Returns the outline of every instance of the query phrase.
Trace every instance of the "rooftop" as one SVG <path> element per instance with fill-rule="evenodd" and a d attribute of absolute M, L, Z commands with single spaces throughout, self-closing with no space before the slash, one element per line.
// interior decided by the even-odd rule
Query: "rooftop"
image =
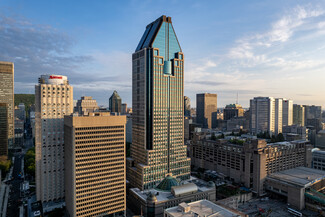
<path fill-rule="evenodd" d="M 153 194 L 156 196 L 157 202 L 161 202 L 170 200 L 171 199 L 175 198 L 171 191 L 164 191 L 157 189 L 151 189 L 143 191 L 137 188 L 133 188 L 129 190 L 133 192 L 139 197 L 139 198 L 145 201 L 148 199 L 148 196 Z M 191 177 L 191 179 L 180 183 L 180 186 L 185 185 L 189 183 L 193 183 L 197 185 L 197 188 L 198 192 L 203 192 L 211 190 L 213 187 L 206 182 L 202 180 L 196 179 L 198 178 Z"/>
<path fill-rule="evenodd" d="M 222 206 L 215 204 L 210 201 L 206 200 L 202 200 L 198 201 L 189 203 L 183 203 L 179 204 L 179 206 L 166 209 L 165 212 L 166 213 L 172 216 L 177 217 L 191 217 L 195 216 L 202 217 L 208 216 L 219 217 L 230 217 L 239 216 L 243 216 L 245 215 L 241 213 L 233 210 L 228 209 Z"/>
<path fill-rule="evenodd" d="M 276 180 L 278 181 L 296 185 L 302 187 L 308 187 L 313 184 L 325 178 L 325 171 L 310 168 L 304 167 L 297 167 L 292 169 L 286 170 L 279 172 L 274 173 L 267 176 L 267 179 Z"/>

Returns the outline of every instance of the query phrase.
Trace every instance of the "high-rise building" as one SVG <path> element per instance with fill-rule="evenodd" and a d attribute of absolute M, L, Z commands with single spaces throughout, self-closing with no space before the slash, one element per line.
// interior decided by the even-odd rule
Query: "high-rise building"
<path fill-rule="evenodd" d="M 301 105 L 294 104 L 293 107 L 293 124 L 296 125 L 305 126 L 305 107 Z"/>
<path fill-rule="evenodd" d="M 202 125 L 203 128 L 212 128 L 212 115 L 217 112 L 217 94 L 205 93 L 201 94 L 197 94 L 196 97 L 196 122 Z"/>
<path fill-rule="evenodd" d="M 121 106 L 121 114 L 125 115 L 125 114 L 129 113 L 127 111 L 127 104 L 126 103 L 122 103 Z"/>
<path fill-rule="evenodd" d="M 19 105 L 17 106 L 15 106 L 15 110 L 14 113 L 15 119 L 17 118 L 21 120 L 26 121 L 26 115 L 25 104 L 23 103 L 19 103 Z"/>
<path fill-rule="evenodd" d="M 4 103 L 7 104 L 7 120 L 8 128 L 7 126 L 8 140 L 8 148 L 13 148 L 14 144 L 14 64 L 10 62 L 0 62 L 0 103 Z"/>
<path fill-rule="evenodd" d="M 187 156 L 183 133 L 184 105 L 184 56 L 173 28 L 171 18 L 166 16 L 162 16 L 148 25 L 135 51 L 132 56 L 132 107 L 133 129 L 132 136 L 131 157 L 127 161 L 127 173 L 131 186 L 144 190 L 156 187 L 160 189 L 165 187 L 170 188 L 172 183 L 177 183 L 176 179 L 185 180 L 190 178 L 190 160 Z"/>
<path fill-rule="evenodd" d="M 227 104 L 223 111 L 224 114 L 223 119 L 223 120 L 227 120 L 226 121 L 231 119 L 235 117 L 242 117 L 244 114 L 244 110 L 241 105 L 237 104 L 229 104 L 228 106 Z"/>
<path fill-rule="evenodd" d="M 126 190 L 125 149 L 125 132 L 126 116 L 110 116 L 110 113 L 104 112 L 89 113 L 87 116 L 76 116 L 72 115 L 64 117 L 65 163 L 65 197 L 66 207 L 70 217 L 83 216 L 83 217 L 94 216 L 123 216 L 126 209 Z"/>
<path fill-rule="evenodd" d="M 35 157 L 36 165 L 36 193 L 37 199 L 43 202 L 54 201 L 58 201 L 64 198 L 64 117 L 66 115 L 70 115 L 73 111 L 73 87 L 69 85 L 67 77 L 59 75 L 42 75 L 39 79 L 39 84 L 35 86 L 35 148 L 36 153 Z"/>
<path fill-rule="evenodd" d="M 8 114 L 8 104 L 4 103 L 0 103 L 0 156 L 6 155 L 7 157 L 8 153 L 8 117 L 7 112 Z"/>
<path fill-rule="evenodd" d="M 184 97 L 184 116 L 189 117 L 191 116 L 191 102 L 189 97 L 185 96 Z"/>
<path fill-rule="evenodd" d="M 99 109 L 99 107 L 96 100 L 94 99 L 90 96 L 82 96 L 81 99 L 78 100 L 75 107 L 75 112 L 77 112 L 81 115 L 86 114 L 90 112 L 93 112 Z"/>
<path fill-rule="evenodd" d="M 122 113 L 121 112 L 121 108 L 122 100 L 120 96 L 119 95 L 115 89 L 113 93 L 109 99 L 109 106 L 110 112 Z"/>
<path fill-rule="evenodd" d="M 252 133 L 256 134 L 265 132 L 269 132 L 271 134 L 277 134 L 282 132 L 282 119 L 283 115 L 282 100 L 281 98 L 277 99 L 270 97 L 256 97 L 250 100 L 250 129 Z"/>
<path fill-rule="evenodd" d="M 321 130 L 322 130 L 322 110 L 321 106 L 317 106 L 313 105 L 309 106 L 310 105 L 304 105 L 305 111 L 305 125 L 313 127 L 316 131 L 316 133 Z"/>
<path fill-rule="evenodd" d="M 275 105 L 274 103 L 275 109 L 275 134 L 283 133 L 282 132 L 283 121 L 282 123 L 283 116 L 283 100 L 282 98 L 279 98 L 275 99 Z"/>
<path fill-rule="evenodd" d="M 282 122 L 283 126 L 288 126 L 293 125 L 293 101 L 289 99 L 283 99 L 283 109 L 282 116 L 283 114 Z"/>

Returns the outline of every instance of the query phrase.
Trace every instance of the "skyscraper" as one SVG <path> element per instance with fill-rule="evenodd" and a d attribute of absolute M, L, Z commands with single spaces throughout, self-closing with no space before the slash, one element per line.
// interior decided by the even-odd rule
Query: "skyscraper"
<path fill-rule="evenodd" d="M 122 113 L 121 112 L 121 106 L 122 100 L 120 96 L 119 95 L 116 90 L 115 90 L 109 99 L 109 106 L 110 112 Z"/>
<path fill-rule="evenodd" d="M 321 130 L 322 128 L 322 110 L 321 106 L 309 105 L 304 105 L 305 109 L 305 125 L 308 126 L 312 126 L 316 131 L 317 132 Z"/>
<path fill-rule="evenodd" d="M 59 200 L 64 198 L 64 115 L 70 115 L 73 111 L 73 87 L 69 85 L 67 77 L 59 75 L 42 75 L 39 79 L 39 84 L 35 86 L 35 149 L 36 153 L 35 157 L 36 165 L 36 192 L 37 200 L 44 202 Z"/>
<path fill-rule="evenodd" d="M 149 189 L 155 187 L 160 188 L 165 186 L 166 182 L 161 182 L 166 176 L 167 183 L 174 182 L 177 178 L 184 180 L 190 178 L 190 160 L 187 156 L 184 141 L 183 129 L 184 109 L 184 56 L 173 28 L 171 18 L 166 16 L 162 16 L 148 25 L 135 51 L 132 56 L 132 83 L 132 106 L 133 110 L 132 117 L 133 118 L 131 156 L 127 161 L 128 175 L 128 179 L 131 185 L 140 189 Z"/>
<path fill-rule="evenodd" d="M 201 94 L 197 94 L 196 99 L 196 122 L 202 125 L 202 127 L 207 128 L 212 128 L 212 114 L 217 112 L 217 94 L 205 93 Z"/>
<path fill-rule="evenodd" d="M 271 134 L 279 133 L 281 127 L 281 133 L 282 131 L 282 99 L 275 99 L 272 97 L 254 97 L 256 98 L 250 100 L 250 128 L 252 133 L 256 134 L 265 132 L 269 132 Z M 281 111 L 281 114 L 279 114 L 279 111 Z M 276 126 L 276 122 L 277 124 L 277 129 Z M 276 114 L 277 111 L 277 116 Z"/>
<path fill-rule="evenodd" d="M 8 128 L 7 126 L 8 140 L 8 148 L 13 148 L 14 142 L 14 64 L 10 62 L 0 62 L 0 103 L 4 103 L 7 104 L 7 122 Z"/>
<path fill-rule="evenodd" d="M 305 126 L 305 107 L 301 105 L 294 104 L 293 107 L 293 124 L 296 125 Z"/>
<path fill-rule="evenodd" d="M 282 119 L 283 126 L 289 126 L 293 124 L 293 101 L 289 99 L 283 99 L 283 121 Z"/>
<path fill-rule="evenodd" d="M 83 216 L 83 217 L 98 216 L 124 216 L 123 214 L 126 209 L 125 152 L 125 130 L 126 116 L 110 116 L 110 113 L 104 112 L 99 112 L 93 113 L 91 112 L 83 116 L 76 116 L 72 115 L 64 117 L 65 157 L 65 200 L 68 213 L 70 217 Z"/>
<path fill-rule="evenodd" d="M 191 116 L 191 102 L 189 97 L 185 96 L 184 97 L 184 116 L 189 117 Z"/>

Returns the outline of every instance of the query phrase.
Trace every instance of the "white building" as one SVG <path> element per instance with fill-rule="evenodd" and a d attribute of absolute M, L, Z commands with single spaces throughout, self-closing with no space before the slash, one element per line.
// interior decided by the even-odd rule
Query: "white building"
<path fill-rule="evenodd" d="M 39 79 L 39 84 L 35 86 L 35 140 L 36 154 L 35 158 L 36 164 L 36 190 L 37 200 L 44 202 L 62 200 L 64 197 L 64 115 L 70 115 L 73 111 L 73 87 L 69 85 L 67 77 L 59 75 L 42 75 Z"/>
<path fill-rule="evenodd" d="M 275 100 L 275 114 L 274 112 L 275 117 L 274 121 L 275 125 L 275 134 L 277 134 L 282 133 L 283 119 L 283 100 L 282 98 L 278 98 L 276 99 Z"/>
<path fill-rule="evenodd" d="M 282 119 L 283 126 L 291 126 L 293 123 L 293 101 L 289 99 L 283 99 L 283 121 Z"/>

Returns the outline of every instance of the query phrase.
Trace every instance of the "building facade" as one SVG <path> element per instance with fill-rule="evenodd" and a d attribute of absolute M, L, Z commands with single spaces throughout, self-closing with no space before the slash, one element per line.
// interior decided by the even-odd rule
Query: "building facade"
<path fill-rule="evenodd" d="M 316 133 L 321 130 L 322 130 L 322 110 L 321 106 L 309 105 L 304 105 L 305 111 L 305 125 L 313 127 L 316 131 Z"/>
<path fill-rule="evenodd" d="M 203 168 L 209 170 L 213 170 L 224 175 L 237 183 L 242 183 L 245 187 L 250 188 L 258 195 L 264 195 L 264 181 L 267 175 L 276 172 L 301 166 L 310 167 L 312 158 L 311 153 L 312 147 L 308 141 L 297 141 L 268 144 L 263 140 L 256 140 L 246 141 L 243 145 L 237 144 L 233 144 L 229 141 L 222 139 L 217 141 L 202 139 L 197 135 L 191 142 L 190 149 L 191 161 L 192 165 L 198 168 Z"/>
<path fill-rule="evenodd" d="M 274 116 L 275 122 L 275 134 L 277 134 L 282 133 L 283 119 L 283 100 L 282 98 L 278 98 L 276 99 L 275 100 L 275 106 L 274 110 L 275 110 Z"/>
<path fill-rule="evenodd" d="M 254 97 L 256 98 L 250 100 L 250 127 L 251 133 L 257 134 L 260 133 L 266 132 L 275 133 L 275 99 L 272 97 Z"/>
<path fill-rule="evenodd" d="M 166 16 L 162 16 L 147 26 L 135 52 L 132 56 L 132 120 L 132 136 L 131 157 L 127 159 L 128 179 L 131 185 L 142 190 L 155 187 L 168 175 L 176 177 L 182 180 L 190 179 L 190 160 L 186 154 L 186 147 L 184 144 L 183 125 L 184 111 L 184 57 L 173 28 L 171 18 Z"/>
<path fill-rule="evenodd" d="M 122 111 L 121 108 L 122 100 L 120 96 L 119 95 L 115 89 L 114 91 L 110 98 L 109 99 L 109 108 L 110 112 L 122 113 L 120 112 Z"/>
<path fill-rule="evenodd" d="M 227 104 L 223 111 L 224 115 L 223 116 L 223 120 L 229 120 L 235 117 L 242 117 L 244 114 L 244 110 L 241 105 L 237 104 L 229 104 L 228 106 Z"/>
<path fill-rule="evenodd" d="M 293 101 L 289 99 L 283 99 L 283 103 L 282 105 L 283 109 L 282 116 L 283 114 L 282 122 L 283 126 L 289 126 L 293 124 Z"/>
<path fill-rule="evenodd" d="M 205 93 L 201 94 L 197 94 L 196 97 L 196 122 L 202 125 L 203 128 L 212 128 L 213 116 L 214 112 L 216 115 L 217 111 L 217 94 Z"/>
<path fill-rule="evenodd" d="M 6 103 L 0 103 L 0 156 L 7 156 L 8 154 L 8 116 L 7 111 L 8 113 L 8 104 Z"/>
<path fill-rule="evenodd" d="M 90 112 L 93 112 L 99 109 L 99 107 L 96 100 L 94 99 L 90 96 L 82 96 L 81 99 L 78 100 L 74 109 L 76 113 L 77 111 L 79 114 L 80 115 L 86 114 Z"/>
<path fill-rule="evenodd" d="M 189 117 L 191 116 L 191 102 L 189 97 L 185 96 L 184 97 L 184 116 Z"/>
<path fill-rule="evenodd" d="M 64 122 L 65 158 L 65 186 L 67 186 L 65 193 L 66 206 L 70 217 L 105 216 L 123 216 L 126 209 L 126 188 L 125 149 L 125 132 L 126 116 L 110 116 L 110 113 L 99 112 L 97 113 L 90 113 L 86 116 L 65 116 Z"/>
<path fill-rule="evenodd" d="M 69 85 L 69 82 L 66 76 L 56 75 L 42 75 L 39 79 L 39 84 L 35 86 L 35 138 L 36 186 L 36 193 L 37 199 L 43 202 L 54 201 L 58 201 L 64 199 L 64 140 L 64 115 L 70 115 L 73 111 L 73 87 Z"/>
<path fill-rule="evenodd" d="M 301 105 L 294 104 L 293 107 L 293 124 L 296 125 L 305 126 L 305 107 Z"/>
<path fill-rule="evenodd" d="M 0 62 L 0 103 L 4 103 L 7 104 L 7 120 L 8 146 L 9 149 L 14 147 L 14 64 L 10 62 Z"/>

